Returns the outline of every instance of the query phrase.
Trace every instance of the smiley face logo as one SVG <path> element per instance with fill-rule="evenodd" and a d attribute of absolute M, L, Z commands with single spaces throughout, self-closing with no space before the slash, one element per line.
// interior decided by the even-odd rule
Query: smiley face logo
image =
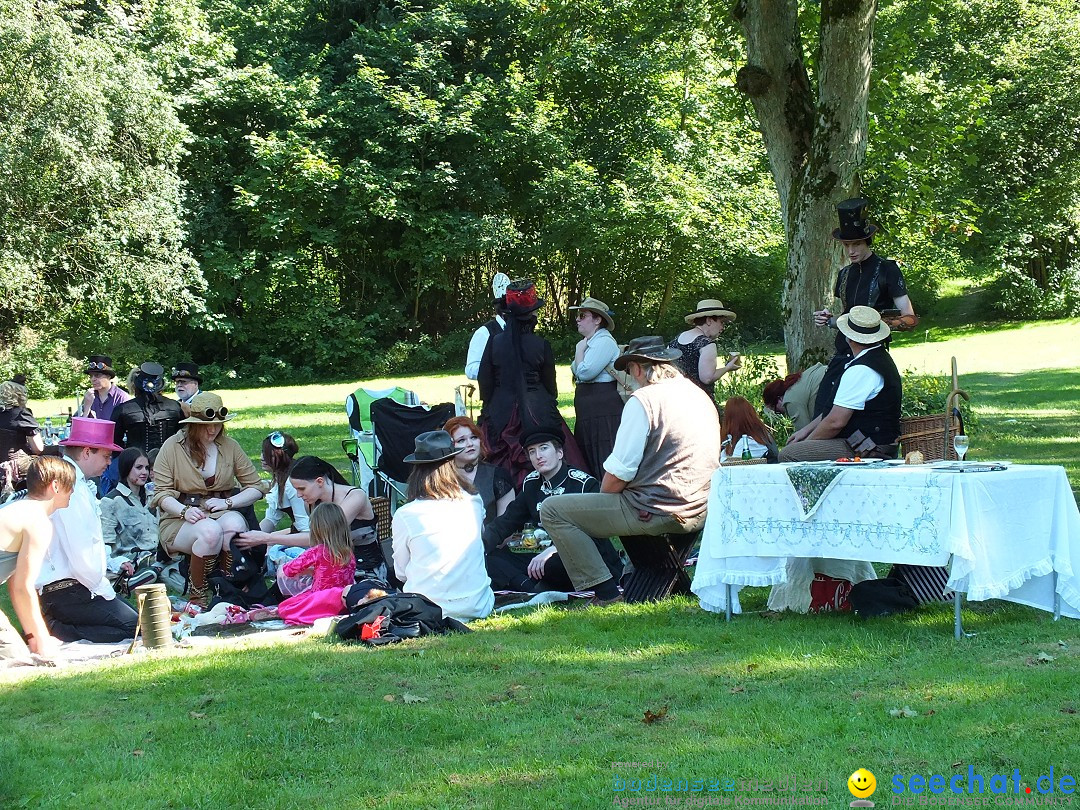
<path fill-rule="evenodd" d="M 871 796 L 876 790 L 876 779 L 873 773 L 864 768 L 860 768 L 850 775 L 847 783 L 849 791 L 858 799 L 865 799 Z"/>

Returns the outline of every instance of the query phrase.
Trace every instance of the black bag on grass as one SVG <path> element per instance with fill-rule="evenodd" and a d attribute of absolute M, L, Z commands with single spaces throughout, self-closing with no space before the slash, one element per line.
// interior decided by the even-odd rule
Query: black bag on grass
<path fill-rule="evenodd" d="M 444 618 L 440 607 L 422 595 L 413 593 L 398 593 L 380 597 L 355 607 L 349 615 L 339 620 L 335 627 L 336 634 L 343 639 L 358 640 L 370 645 L 380 645 L 431 634 L 444 634 L 452 632 L 471 632 L 464 624 L 452 618 Z M 369 591 L 365 582 L 352 587 L 346 597 L 346 604 L 353 605 Z"/>
<path fill-rule="evenodd" d="M 904 582 L 895 578 L 888 577 L 881 579 L 868 580 L 855 584 L 852 588 L 848 598 L 854 612 L 863 618 L 878 617 L 911 611 L 918 607 L 918 602 L 910 587 Z"/>

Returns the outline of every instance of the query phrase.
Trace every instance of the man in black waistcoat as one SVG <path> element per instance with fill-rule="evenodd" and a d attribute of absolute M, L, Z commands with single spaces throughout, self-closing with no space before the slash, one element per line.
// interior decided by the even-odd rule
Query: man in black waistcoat
<path fill-rule="evenodd" d="M 857 306 L 837 320 L 837 327 L 846 340 L 853 358 L 847 362 L 839 383 L 823 415 L 819 415 L 807 426 L 793 435 L 780 455 L 781 462 L 827 460 L 860 454 L 865 457 L 895 458 L 900 431 L 902 384 L 901 377 L 884 344 L 891 331 L 872 307 Z M 862 436 L 872 441 L 873 449 L 855 450 L 863 441 Z"/>
<path fill-rule="evenodd" d="M 160 392 L 164 387 L 164 369 L 159 363 L 147 362 L 140 366 L 135 381 L 133 399 L 118 406 L 113 412 L 113 420 L 116 424 L 114 438 L 115 443 L 125 448 L 139 447 L 148 453 L 161 447 L 165 440 L 178 431 L 180 421 L 185 415 L 178 401 L 163 396 Z"/>
<path fill-rule="evenodd" d="M 838 315 L 848 314 L 854 306 L 869 306 L 882 313 L 895 312 L 884 319 L 893 329 L 910 330 L 918 323 L 902 271 L 896 261 L 881 257 L 872 250 L 873 239 L 878 228 L 867 221 L 866 212 L 869 203 L 866 199 L 855 198 L 843 201 L 837 207 L 839 227 L 832 232 L 832 238 L 841 242 L 849 263 L 839 271 L 833 292 L 842 305 Z M 813 415 L 824 415 L 835 394 L 837 386 L 851 356 L 845 337 L 838 330 L 835 339 L 835 353 L 820 384 Z M 837 317 L 828 308 L 813 312 L 816 325 L 837 328 Z"/>
<path fill-rule="evenodd" d="M 549 427 L 540 427 L 523 436 L 520 444 L 526 449 L 534 470 L 525 477 L 521 491 L 503 514 L 490 522 L 483 531 L 487 568 L 494 590 L 508 590 L 539 593 L 547 590 L 570 591 L 574 588 L 554 545 L 537 553 L 518 553 L 501 546 L 504 540 L 530 523 L 541 526 L 539 511 L 541 503 L 550 495 L 599 493 L 599 481 L 589 474 L 565 464 L 561 430 Z M 616 582 L 621 578 L 623 563 L 608 537 L 592 539 Z"/>

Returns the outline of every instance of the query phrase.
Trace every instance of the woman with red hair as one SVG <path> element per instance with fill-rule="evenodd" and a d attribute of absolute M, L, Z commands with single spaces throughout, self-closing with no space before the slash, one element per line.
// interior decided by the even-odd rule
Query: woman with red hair
<path fill-rule="evenodd" d="M 461 478 L 475 487 L 483 502 L 485 512 L 484 525 L 502 514 L 515 497 L 515 490 L 509 474 L 504 468 L 485 462 L 488 450 L 479 426 L 468 416 L 454 416 L 441 427 L 451 436 L 455 448 L 461 451 L 454 457 L 455 470 Z"/>
<path fill-rule="evenodd" d="M 827 368 L 824 364 L 818 363 L 802 372 L 797 372 L 782 379 L 776 379 L 765 385 L 763 392 L 764 406 L 774 412 L 788 416 L 792 421 L 795 431 L 812 422 L 816 415 L 814 411 L 817 393 Z"/>
<path fill-rule="evenodd" d="M 721 432 L 724 441 L 721 452 L 721 463 L 732 458 L 741 458 L 745 448 L 749 448 L 751 458 L 766 458 L 769 463 L 776 463 L 778 459 L 778 449 L 770 430 L 762 421 L 750 402 L 742 397 L 736 396 L 728 399 L 724 405 Z M 730 445 L 727 437 L 731 438 Z"/>

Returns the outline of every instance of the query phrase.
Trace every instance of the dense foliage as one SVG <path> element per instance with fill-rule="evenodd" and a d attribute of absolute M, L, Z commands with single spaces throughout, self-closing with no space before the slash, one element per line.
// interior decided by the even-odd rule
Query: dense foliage
<path fill-rule="evenodd" d="M 752 112 L 733 85 L 739 44 L 726 10 L 699 0 L 555 0 L 428 0 L 403 4 L 370 0 L 152 0 L 142 4 L 0 1 L 0 303 L 0 371 L 25 370 L 38 356 L 51 358 L 30 378 L 38 395 L 49 381 L 70 384 L 56 365 L 103 348 L 123 363 L 193 359 L 209 366 L 213 382 L 353 378 L 460 363 L 471 329 L 487 316 L 491 274 L 535 277 L 548 301 L 543 324 L 553 336 L 571 332 L 564 306 L 589 293 L 614 307 L 620 336 L 675 329 L 697 298 L 718 296 L 740 313 L 737 341 L 778 338 L 785 245 L 776 200 Z M 999 314 L 1022 316 L 1080 312 L 1080 264 L 1075 246 L 1080 212 L 1080 14 L 1071 0 L 889 0 L 880 5 L 870 103 L 871 127 L 864 187 L 885 230 L 881 251 L 905 259 L 917 307 L 926 312 L 943 280 L 963 274 L 989 284 Z"/>

